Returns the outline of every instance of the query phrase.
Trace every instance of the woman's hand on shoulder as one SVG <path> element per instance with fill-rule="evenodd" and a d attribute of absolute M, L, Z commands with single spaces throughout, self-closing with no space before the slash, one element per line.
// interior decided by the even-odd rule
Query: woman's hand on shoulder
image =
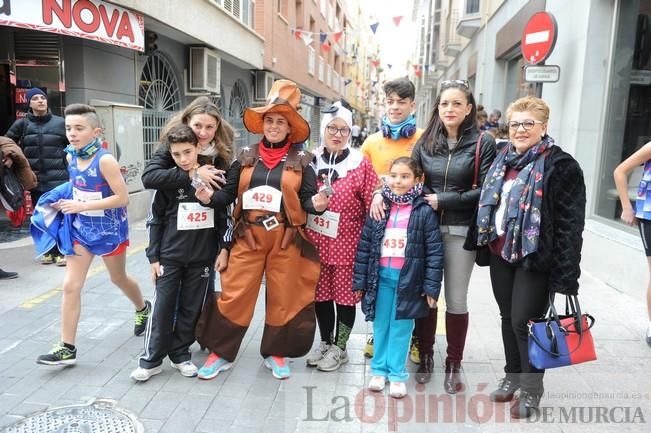
<path fill-rule="evenodd" d="M 425 194 L 423 197 L 426 202 L 431 206 L 433 210 L 437 211 L 438 209 L 438 201 L 437 194 Z"/>
<path fill-rule="evenodd" d="M 375 192 L 373 196 L 370 208 L 370 214 L 371 218 L 377 221 L 381 221 L 385 216 L 385 207 L 384 200 L 380 192 Z"/>
<path fill-rule="evenodd" d="M 211 186 L 215 190 L 221 190 L 222 186 L 226 183 L 225 172 L 224 170 L 217 169 L 211 165 L 204 165 L 196 169 L 196 173 L 203 182 Z M 190 173 L 191 177 L 194 173 Z"/>

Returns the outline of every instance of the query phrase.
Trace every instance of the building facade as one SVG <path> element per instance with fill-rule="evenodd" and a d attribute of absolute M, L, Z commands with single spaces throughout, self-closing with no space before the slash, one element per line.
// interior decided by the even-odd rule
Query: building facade
<path fill-rule="evenodd" d="M 564 149 L 574 155 L 584 170 L 588 199 L 582 265 L 583 269 L 623 291 L 642 297 L 648 276 L 648 268 L 637 231 L 619 222 L 620 207 L 611 173 L 618 164 L 651 139 L 651 0 L 579 0 L 570 2 L 547 0 L 434 0 L 416 2 L 414 14 L 434 32 L 422 32 L 419 45 L 423 50 L 414 54 L 415 61 L 431 63 L 435 67 L 418 79 L 419 110 L 421 123 L 429 117 L 440 81 L 447 79 L 468 79 L 478 102 L 488 110 L 496 108 L 504 111 L 510 102 L 524 95 L 540 95 L 551 107 L 549 132 Z M 550 12 L 556 18 L 558 33 L 555 48 L 544 64 L 560 66 L 559 82 L 535 83 L 525 81 L 520 43 L 526 21 L 538 11 Z M 635 172 L 630 179 L 633 195 L 640 178 Z"/>

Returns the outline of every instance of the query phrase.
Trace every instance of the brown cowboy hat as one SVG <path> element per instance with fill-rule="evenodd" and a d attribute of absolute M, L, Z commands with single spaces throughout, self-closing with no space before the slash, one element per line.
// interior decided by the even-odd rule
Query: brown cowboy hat
<path fill-rule="evenodd" d="M 243 115 L 243 123 L 247 130 L 255 134 L 263 134 L 263 118 L 266 113 L 278 113 L 284 116 L 287 120 L 290 126 L 290 131 L 288 138 L 291 143 L 301 143 L 307 140 L 310 135 L 310 127 L 308 123 L 297 111 L 301 98 L 301 93 L 296 83 L 289 80 L 282 79 L 274 82 L 267 98 L 267 105 L 262 107 L 246 108 Z"/>

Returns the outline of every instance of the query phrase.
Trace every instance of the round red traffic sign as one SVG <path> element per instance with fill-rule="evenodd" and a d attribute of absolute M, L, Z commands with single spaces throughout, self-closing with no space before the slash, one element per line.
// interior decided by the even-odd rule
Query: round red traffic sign
<path fill-rule="evenodd" d="M 521 42 L 521 49 L 524 60 L 529 64 L 536 64 L 545 60 L 551 53 L 554 47 L 557 36 L 557 24 L 553 14 L 546 12 L 538 12 L 531 17 L 525 26 Z"/>

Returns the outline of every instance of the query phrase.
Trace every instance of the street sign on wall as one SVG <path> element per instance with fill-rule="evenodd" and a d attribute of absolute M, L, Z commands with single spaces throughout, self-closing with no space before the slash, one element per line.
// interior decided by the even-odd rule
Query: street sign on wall
<path fill-rule="evenodd" d="M 560 75 L 560 67 L 556 65 L 526 65 L 524 68 L 524 77 L 525 81 L 530 82 L 558 82 Z"/>
<path fill-rule="evenodd" d="M 531 17 L 525 26 L 521 42 L 521 49 L 524 60 L 529 64 L 534 65 L 542 62 L 549 57 L 555 45 L 557 36 L 557 24 L 553 14 L 546 12 L 538 12 Z"/>

